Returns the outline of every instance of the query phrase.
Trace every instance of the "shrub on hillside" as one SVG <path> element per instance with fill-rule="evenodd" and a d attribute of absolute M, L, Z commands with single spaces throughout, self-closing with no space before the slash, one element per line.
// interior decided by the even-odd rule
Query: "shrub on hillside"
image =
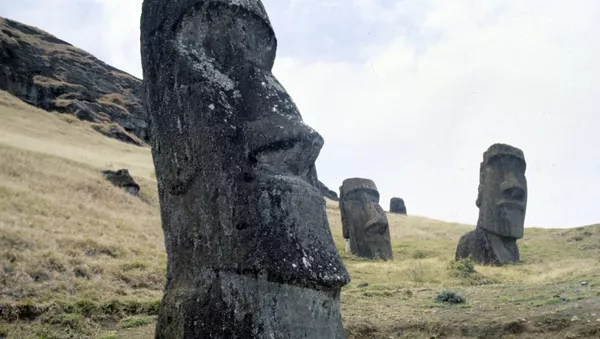
<path fill-rule="evenodd" d="M 448 266 L 448 270 L 449 270 L 451 275 L 457 277 L 466 277 L 473 274 L 477 273 L 475 269 L 475 264 L 473 260 L 469 257 L 467 258 L 461 259 L 457 261 L 451 261 Z"/>
<path fill-rule="evenodd" d="M 451 291 L 443 291 L 438 293 L 434 300 L 437 303 L 442 303 L 457 304 L 464 303 L 465 299 L 461 296 L 455 292 Z"/>

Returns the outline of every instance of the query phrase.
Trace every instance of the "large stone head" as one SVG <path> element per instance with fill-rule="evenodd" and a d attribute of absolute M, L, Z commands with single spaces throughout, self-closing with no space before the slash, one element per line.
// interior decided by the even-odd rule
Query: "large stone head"
<path fill-rule="evenodd" d="M 350 280 L 334 246 L 325 211 L 325 202 L 316 186 L 315 161 L 323 144 L 322 136 L 304 123 L 292 99 L 271 72 L 276 52 L 276 38 L 262 3 L 258 0 L 144 0 L 142 19 L 142 55 L 149 121 L 153 136 L 152 147 L 157 176 L 170 270 L 177 274 L 176 267 L 194 262 L 271 281 L 310 287 L 340 287 Z M 186 252 L 176 252 L 175 248 L 188 248 Z"/>
<path fill-rule="evenodd" d="M 480 182 L 476 204 L 480 211 L 479 215 L 478 226 L 488 231 L 501 236 L 519 239 L 523 237 L 525 216 L 527 201 L 527 181 L 525 176 L 526 164 L 523 152 L 519 149 L 505 144 L 493 144 L 484 154 L 480 169 Z"/>
<path fill-rule="evenodd" d="M 402 198 L 394 197 L 390 199 L 390 213 L 401 214 L 407 215 L 407 211 L 404 200 Z"/>
<path fill-rule="evenodd" d="M 351 178 L 345 180 L 340 188 L 340 208 L 342 217 L 343 231 L 344 237 L 350 241 L 350 251 L 354 254 L 362 257 L 387 260 L 392 258 L 392 255 L 388 222 L 386 215 L 379 203 L 379 193 L 375 184 L 372 180 L 359 178 Z"/>

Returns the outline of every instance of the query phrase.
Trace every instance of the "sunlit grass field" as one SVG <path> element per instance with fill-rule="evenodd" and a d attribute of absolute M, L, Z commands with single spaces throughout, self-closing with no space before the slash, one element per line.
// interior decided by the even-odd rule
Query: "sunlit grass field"
<path fill-rule="evenodd" d="M 68 116 L 38 110 L 4 92 L 0 92 L 0 277 L 0 338 L 151 338 L 164 280 L 166 259 L 150 150 L 109 139 L 94 131 L 90 125 Z M 522 262 L 504 267 L 470 267 L 469 263 L 451 264 L 458 239 L 474 226 L 434 220 L 419 216 L 388 215 L 395 259 L 388 262 L 375 262 L 354 257 L 344 252 L 339 209 L 336 202 L 327 201 L 327 212 L 337 247 L 353 279 L 342 291 L 342 311 L 349 338 L 600 338 L 600 296 L 600 227 L 596 225 L 571 229 L 526 229 L 525 238 L 519 241 Z M 141 187 L 142 200 L 105 182 L 100 170 L 127 168 Z M 433 302 L 440 291 L 451 291 L 463 297 L 466 302 L 455 305 Z M 367 287 L 356 287 L 361 283 L 368 283 Z"/>

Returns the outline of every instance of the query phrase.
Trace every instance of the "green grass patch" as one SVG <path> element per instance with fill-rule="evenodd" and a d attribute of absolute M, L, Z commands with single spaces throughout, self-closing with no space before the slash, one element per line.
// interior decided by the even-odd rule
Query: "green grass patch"
<path fill-rule="evenodd" d="M 132 316 L 124 319 L 120 321 L 119 326 L 119 327 L 124 328 L 133 328 L 147 325 L 152 324 L 155 318 L 154 317 L 142 316 Z"/>

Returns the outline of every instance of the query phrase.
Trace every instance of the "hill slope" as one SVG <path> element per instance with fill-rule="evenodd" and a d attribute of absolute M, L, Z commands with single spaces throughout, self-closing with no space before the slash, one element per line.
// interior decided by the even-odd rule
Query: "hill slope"
<path fill-rule="evenodd" d="M 146 338 L 152 337 L 154 316 L 160 300 L 166 261 L 150 152 L 148 148 L 128 145 L 93 132 L 86 123 L 65 115 L 48 113 L 24 103 L 6 92 L 0 92 L 0 263 L 0 333 L 10 338 Z M 597 338 L 600 330 L 597 319 L 600 284 L 600 227 L 596 225 L 573 229 L 526 229 L 526 237 L 520 243 L 523 263 L 500 268 L 476 266 L 474 273 L 468 266 L 450 265 L 458 238 L 473 227 L 415 216 L 389 215 L 395 260 L 383 263 L 360 259 L 344 253 L 339 210 L 336 202 L 328 201 L 327 212 L 336 243 L 353 280 L 342 292 L 342 311 L 349 338 Z M 102 177 L 99 170 L 127 168 L 140 185 L 145 202 L 111 186 Z M 440 290 L 452 290 L 465 297 L 466 303 L 453 306 L 434 303 L 433 299 Z M 356 286 L 363 282 L 370 284 L 365 289 Z"/>
<path fill-rule="evenodd" d="M 0 18 L 0 89 L 5 90 L 33 105 L 46 110 L 73 114 L 80 119 L 97 123 L 94 127 L 99 131 L 123 141 L 138 144 L 148 140 L 147 126 L 141 101 L 142 88 L 140 80 L 103 62 L 86 52 L 39 29 L 12 20 Z"/>

